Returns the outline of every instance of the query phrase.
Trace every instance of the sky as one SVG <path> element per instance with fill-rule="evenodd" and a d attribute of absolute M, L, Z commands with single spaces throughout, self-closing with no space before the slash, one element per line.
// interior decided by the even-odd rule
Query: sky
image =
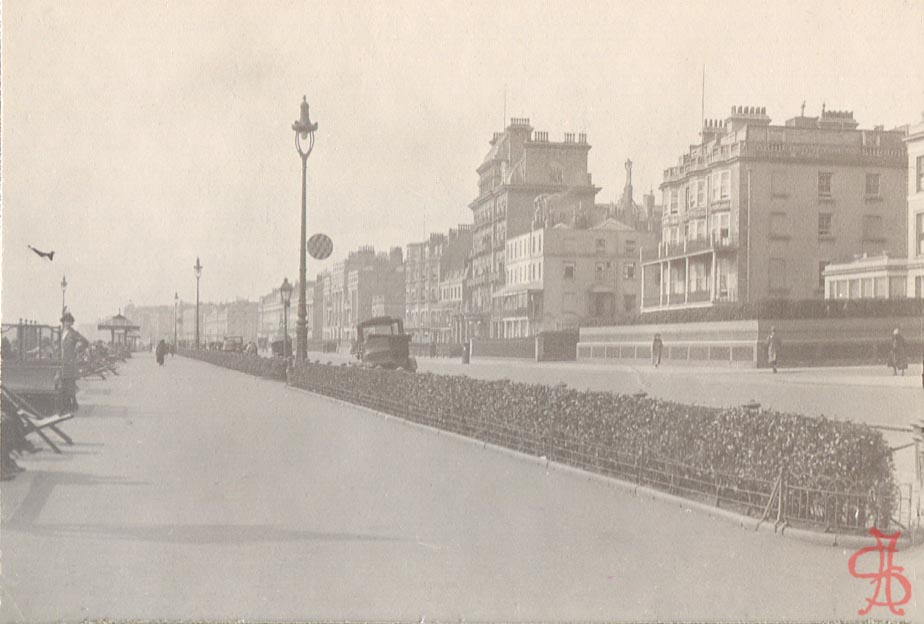
<path fill-rule="evenodd" d="M 845 1 L 429 2 L 135 2 L 8 0 L 2 5 L 2 107 L 0 111 L 0 228 L 2 232 L 2 317 L 56 323 L 61 305 L 61 277 L 68 277 L 67 304 L 80 324 L 113 315 L 123 305 L 172 305 L 175 292 L 185 302 L 195 301 L 194 261 L 202 258 L 201 300 L 255 299 L 298 272 L 301 171 L 291 128 L 304 94 L 319 125 L 315 149 L 308 162 L 308 233 L 326 232 L 334 241 L 334 255 L 324 263 L 309 259 L 309 279 L 361 245 L 401 246 L 473 220 L 468 205 L 477 194 L 477 168 L 506 117 L 525 117 L 556 141 L 566 132 L 586 132 L 591 146 L 589 166 L 602 203 L 616 199 L 624 183 L 624 160 L 632 158 L 636 196 L 658 186 L 662 173 L 696 140 L 704 105 L 706 118 L 725 118 L 733 105 L 763 106 L 776 124 L 798 114 L 804 100 L 807 115 L 818 115 L 823 101 L 829 109 L 852 110 L 863 128 L 917 123 L 924 112 L 924 2 L 896 0 Z M 26 245 L 56 253 L 51 263 L 33 254 Z"/>

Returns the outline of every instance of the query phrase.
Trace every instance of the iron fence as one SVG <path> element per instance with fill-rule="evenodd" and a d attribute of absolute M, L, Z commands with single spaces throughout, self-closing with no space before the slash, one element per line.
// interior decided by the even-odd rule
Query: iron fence
<path fill-rule="evenodd" d="M 871 526 L 887 528 L 896 521 L 887 513 L 892 507 L 882 492 L 852 492 L 844 484 L 828 483 L 809 475 L 795 475 L 783 468 L 775 479 L 762 479 L 685 464 L 645 452 L 630 454 L 561 432 L 542 432 L 467 415 L 457 414 L 444 405 L 409 405 L 404 401 L 364 393 L 358 390 L 309 378 L 294 384 L 314 392 L 442 430 L 530 455 L 715 506 L 780 525 L 786 524 L 831 532 L 865 533 Z"/>

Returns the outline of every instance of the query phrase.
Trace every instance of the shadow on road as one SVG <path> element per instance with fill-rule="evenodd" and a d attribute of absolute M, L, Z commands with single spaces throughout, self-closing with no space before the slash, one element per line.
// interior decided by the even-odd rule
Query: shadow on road
<path fill-rule="evenodd" d="M 30 481 L 28 492 L 8 520 L 3 521 L 3 529 L 16 530 L 29 529 L 38 518 L 56 486 L 67 486 L 118 485 L 127 486 L 150 485 L 150 482 L 128 480 L 123 478 L 112 476 L 98 476 L 90 474 L 62 471 L 49 471 L 33 470 L 29 472 Z"/>
<path fill-rule="evenodd" d="M 173 524 L 151 525 L 43 524 L 26 526 L 19 525 L 14 528 L 33 534 L 51 537 L 92 537 L 143 542 L 186 544 L 238 544 L 280 542 L 381 542 L 408 543 L 416 540 L 389 536 L 296 530 L 260 524 Z"/>

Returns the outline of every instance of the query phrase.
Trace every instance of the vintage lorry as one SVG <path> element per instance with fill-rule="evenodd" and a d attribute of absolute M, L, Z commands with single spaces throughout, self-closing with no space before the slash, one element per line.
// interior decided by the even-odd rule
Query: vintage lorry
<path fill-rule="evenodd" d="M 356 327 L 356 339 L 352 351 L 354 356 L 365 366 L 392 369 L 401 369 L 412 372 L 416 371 L 417 367 L 416 359 L 410 356 L 409 351 L 410 335 L 404 332 L 402 319 L 386 316 L 371 318 L 359 323 Z"/>

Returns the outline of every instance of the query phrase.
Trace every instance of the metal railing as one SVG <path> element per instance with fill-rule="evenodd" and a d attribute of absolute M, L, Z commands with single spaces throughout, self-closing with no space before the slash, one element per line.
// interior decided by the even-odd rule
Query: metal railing
<path fill-rule="evenodd" d="M 520 427 L 455 413 L 446 405 L 415 406 L 398 399 L 366 394 L 354 389 L 312 380 L 293 383 L 310 391 L 399 417 L 403 419 L 545 459 L 715 506 L 780 525 L 797 525 L 826 531 L 864 533 L 871 526 L 886 528 L 893 522 L 880 492 L 852 492 L 836 483 L 821 488 L 817 479 L 804 475 L 794 484 L 794 476 L 784 469 L 775 480 L 758 479 L 685 464 L 647 453 L 630 454 L 559 431 L 541 432 L 529 429 L 527 423 Z"/>

